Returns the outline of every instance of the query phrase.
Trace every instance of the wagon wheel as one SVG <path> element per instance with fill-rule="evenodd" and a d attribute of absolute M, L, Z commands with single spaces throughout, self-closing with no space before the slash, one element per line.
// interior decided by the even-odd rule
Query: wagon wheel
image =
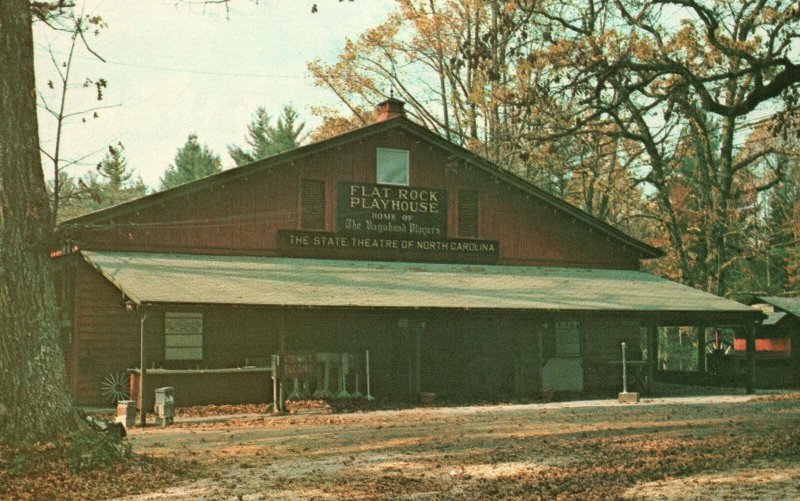
<path fill-rule="evenodd" d="M 100 385 L 101 391 L 104 397 L 108 399 L 112 405 L 116 405 L 119 401 L 129 399 L 129 377 L 127 373 L 113 372 L 104 378 Z"/>
<path fill-rule="evenodd" d="M 719 342 L 719 348 L 720 352 L 726 354 L 734 350 L 732 343 L 726 340 L 720 339 Z M 713 339 L 705 342 L 705 354 L 713 354 L 715 351 L 715 342 L 717 342 Z"/>

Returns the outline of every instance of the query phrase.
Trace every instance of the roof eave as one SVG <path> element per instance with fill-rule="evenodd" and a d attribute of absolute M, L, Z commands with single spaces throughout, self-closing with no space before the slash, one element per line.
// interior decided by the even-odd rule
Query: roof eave
<path fill-rule="evenodd" d="M 407 130 L 427 136 L 437 142 L 440 147 L 455 153 L 482 170 L 501 179 L 509 184 L 546 203 L 568 213 L 574 217 L 604 233 L 638 250 L 643 258 L 657 258 L 665 256 L 665 252 L 641 241 L 604 222 L 568 203 L 550 194 L 518 176 L 479 156 L 461 147 L 450 142 L 427 129 L 405 118 L 402 123 Z"/>
<path fill-rule="evenodd" d="M 82 259 L 104 277 L 126 297 L 132 301 L 138 306 L 141 306 L 147 302 L 144 301 L 135 294 L 125 288 L 113 275 L 109 273 L 101 266 L 93 261 L 90 256 L 84 252 L 80 252 Z"/>

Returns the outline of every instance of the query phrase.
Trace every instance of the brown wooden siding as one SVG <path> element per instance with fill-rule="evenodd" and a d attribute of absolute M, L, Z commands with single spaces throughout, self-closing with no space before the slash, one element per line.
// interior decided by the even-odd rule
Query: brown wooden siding
<path fill-rule="evenodd" d="M 139 354 L 139 317 L 126 311 L 120 292 L 101 275 L 84 263 L 80 263 L 75 271 L 75 308 L 73 362 L 70 368 L 73 394 L 79 404 L 90 405 L 107 405 L 112 403 L 102 396 L 101 385 L 104 378 L 113 373 L 125 373 L 127 368 L 138 367 Z"/>
<path fill-rule="evenodd" d="M 234 180 L 200 193 L 182 196 L 119 218 L 110 227 L 102 225 L 85 228 L 79 240 L 82 248 L 194 253 L 278 255 L 277 230 L 282 229 L 300 229 L 299 190 L 302 179 L 325 180 L 325 229 L 335 231 L 336 184 L 341 181 L 375 183 L 375 152 L 378 147 L 410 149 L 411 185 L 418 187 L 443 188 L 448 190 L 448 238 L 457 238 L 458 189 L 475 190 L 479 195 L 478 239 L 500 241 L 500 264 L 578 266 L 638 269 L 638 257 L 632 249 L 562 212 L 551 207 L 432 146 L 401 130 L 320 152 L 300 160 Z"/>
<path fill-rule="evenodd" d="M 415 336 L 420 329 L 420 391 L 433 391 L 445 399 L 526 397 L 538 395 L 540 388 L 540 366 L 555 353 L 553 319 L 545 313 L 448 311 L 444 312 L 416 311 L 251 308 L 174 306 L 145 309 L 146 355 L 148 368 L 187 369 L 214 369 L 269 364 L 270 355 L 280 351 L 280 330 L 285 329 L 285 352 L 310 351 L 356 354 L 363 365 L 364 351 L 370 350 L 373 396 L 391 398 L 415 398 Z M 101 394 L 100 385 L 105 376 L 139 366 L 139 312 L 129 313 L 124 308 L 122 293 L 88 265 L 82 264 L 76 268 L 75 362 L 72 367 L 73 391 L 78 403 L 94 405 L 109 404 Z M 574 318 L 580 320 L 585 392 L 606 395 L 620 390 L 620 342 L 628 342 L 630 359 L 637 359 L 640 337 L 639 322 L 618 316 L 579 315 Z M 164 361 L 164 315 L 165 311 L 202 312 L 204 320 L 202 361 Z M 232 387 L 231 402 L 247 398 Z M 366 391 L 362 365 L 361 392 Z M 180 388 L 176 388 L 176 398 L 180 399 Z"/>

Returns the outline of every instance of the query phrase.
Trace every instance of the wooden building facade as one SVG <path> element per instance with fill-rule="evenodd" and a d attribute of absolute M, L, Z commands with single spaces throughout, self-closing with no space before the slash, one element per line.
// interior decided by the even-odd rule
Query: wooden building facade
<path fill-rule="evenodd" d="M 600 394 L 619 390 L 619 343 L 638 348 L 641 332 L 651 333 L 645 350 L 655 350 L 653 328 L 663 325 L 738 325 L 753 345 L 753 330 L 761 312 L 639 271 L 642 260 L 660 257 L 662 252 L 627 235 L 406 119 L 400 101 L 383 102 L 376 124 L 171 189 L 64 222 L 74 239 L 53 255 L 60 269 L 58 288 L 62 306 L 62 335 L 71 392 L 80 404 L 104 404 L 103 381 L 144 364 L 155 380 L 175 385 L 178 404 L 270 400 L 269 375 L 262 370 L 275 354 L 283 356 L 282 374 L 290 376 L 284 391 L 332 396 L 363 393 L 369 376 L 373 396 L 414 400 L 423 391 L 446 397 L 512 397 L 559 391 Z M 178 381 L 201 374 L 207 392 Z"/>
<path fill-rule="evenodd" d="M 757 296 L 748 302 L 763 311 L 768 317 L 756 328 L 755 351 L 755 383 L 760 387 L 773 388 L 800 387 L 800 297 Z M 734 339 L 734 353 L 741 359 L 746 355 L 746 339 Z"/>

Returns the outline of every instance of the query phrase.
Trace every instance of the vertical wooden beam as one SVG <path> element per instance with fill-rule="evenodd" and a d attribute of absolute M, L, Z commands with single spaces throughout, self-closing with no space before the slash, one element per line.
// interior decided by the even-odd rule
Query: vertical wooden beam
<path fill-rule="evenodd" d="M 425 326 L 425 322 L 418 322 L 414 330 L 414 348 L 415 352 L 414 355 L 414 387 L 415 395 L 414 393 L 415 400 L 419 397 L 421 390 L 421 336 Z"/>
<path fill-rule="evenodd" d="M 795 321 L 796 328 L 793 337 L 792 335 L 791 346 L 795 347 L 797 348 L 792 349 L 792 354 L 794 361 L 793 366 L 795 369 L 795 379 L 794 383 L 797 385 L 800 385 L 800 325 Z"/>
<path fill-rule="evenodd" d="M 277 414 L 280 412 L 278 408 L 279 397 L 278 384 L 278 360 L 277 362 L 278 355 L 273 354 L 271 357 L 271 364 L 272 386 L 272 413 Z"/>
<path fill-rule="evenodd" d="M 746 377 L 745 388 L 747 394 L 752 394 L 754 391 L 755 361 L 755 328 L 752 324 L 745 327 L 746 341 Z"/>
<path fill-rule="evenodd" d="M 542 380 L 543 356 L 543 324 L 540 323 L 537 327 L 536 331 L 537 335 L 537 367 L 538 389 L 540 396 L 543 391 Z"/>
<path fill-rule="evenodd" d="M 285 396 L 284 386 L 285 376 L 285 356 L 286 348 L 287 314 L 284 310 L 279 313 L 278 332 L 279 355 L 278 364 L 278 398 L 278 407 L 282 413 L 285 408 L 284 400 Z"/>
<path fill-rule="evenodd" d="M 140 310 L 140 368 L 139 389 L 140 411 L 140 425 L 145 428 L 146 424 L 146 398 L 145 394 L 146 362 L 145 339 L 145 322 L 147 315 L 145 312 Z"/>
<path fill-rule="evenodd" d="M 655 379 L 658 368 L 658 326 L 647 326 L 647 341 L 648 363 L 648 375 L 646 392 L 647 391 L 650 395 L 653 382 Z"/>
<path fill-rule="evenodd" d="M 704 384 L 705 368 L 705 337 L 707 325 L 702 324 L 697 327 L 698 330 L 697 335 L 697 349 L 698 371 L 698 384 Z"/>

